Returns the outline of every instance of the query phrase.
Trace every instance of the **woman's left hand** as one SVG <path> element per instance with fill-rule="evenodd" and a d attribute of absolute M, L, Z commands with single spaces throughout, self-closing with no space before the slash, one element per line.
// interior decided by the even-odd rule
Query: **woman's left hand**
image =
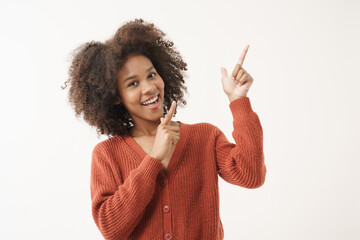
<path fill-rule="evenodd" d="M 231 75 L 228 75 L 226 68 L 222 67 L 221 66 L 222 78 L 222 83 L 224 92 L 226 93 L 230 101 L 230 102 L 241 97 L 246 97 L 250 87 L 252 84 L 254 80 L 253 79 L 250 75 L 242 66 L 243 63 L 247 52 L 249 47 L 249 45 L 247 45 L 242 52 L 236 65 Z"/>

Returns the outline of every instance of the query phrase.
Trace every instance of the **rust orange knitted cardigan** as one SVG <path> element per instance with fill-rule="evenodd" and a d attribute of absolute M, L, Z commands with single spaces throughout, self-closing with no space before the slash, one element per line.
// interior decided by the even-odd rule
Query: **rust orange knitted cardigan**
<path fill-rule="evenodd" d="M 210 239 L 224 239 L 223 228 L 219 213 L 218 175 L 229 183 L 246 188 L 258 188 L 264 184 L 266 173 L 266 167 L 264 163 L 262 128 L 257 114 L 253 111 L 248 97 L 242 97 L 233 101 L 229 105 L 233 118 L 233 130 L 232 135 L 236 144 L 229 142 L 221 130 L 215 126 L 209 123 L 186 124 L 180 121 L 180 139 L 176 146 L 166 171 L 162 170 L 162 163 L 146 154 L 131 136 L 116 136 L 98 143 L 93 149 L 92 156 L 90 185 L 91 193 L 93 218 L 98 228 L 105 239 L 185 239 L 189 240 Z"/>

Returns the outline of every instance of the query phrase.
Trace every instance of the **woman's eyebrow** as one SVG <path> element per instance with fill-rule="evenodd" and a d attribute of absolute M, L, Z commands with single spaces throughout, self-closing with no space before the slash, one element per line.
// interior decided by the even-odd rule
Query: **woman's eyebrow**
<path fill-rule="evenodd" d="M 135 76 L 132 76 L 125 78 L 126 79 L 122 82 L 124 83 L 129 80 L 137 77 L 137 75 L 133 75 Z M 150 66 L 152 67 L 148 68 L 146 72 L 149 72 L 153 67 L 154 69 L 154 66 Z"/>

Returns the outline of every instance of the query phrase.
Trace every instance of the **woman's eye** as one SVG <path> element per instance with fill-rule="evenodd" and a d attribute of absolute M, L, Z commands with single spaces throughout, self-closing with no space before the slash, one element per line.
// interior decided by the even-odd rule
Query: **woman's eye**
<path fill-rule="evenodd" d="M 149 77 L 152 78 L 156 75 L 156 73 L 153 73 L 149 74 Z M 135 81 L 131 82 L 128 86 L 128 87 L 133 86 L 133 83 L 138 83 L 136 82 L 138 81 Z M 136 85 L 137 85 L 138 84 L 136 84 Z"/>
<path fill-rule="evenodd" d="M 128 86 L 128 87 L 133 86 L 133 83 L 137 83 L 138 82 L 135 81 L 131 82 Z"/>

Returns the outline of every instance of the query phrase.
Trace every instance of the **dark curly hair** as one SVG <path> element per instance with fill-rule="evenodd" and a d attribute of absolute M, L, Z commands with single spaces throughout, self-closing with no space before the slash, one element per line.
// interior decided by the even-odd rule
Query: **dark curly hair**
<path fill-rule="evenodd" d="M 128 112 L 122 104 L 115 105 L 114 103 L 119 96 L 117 74 L 130 55 L 143 55 L 150 59 L 155 68 L 164 81 L 164 115 L 170 108 L 172 101 L 176 101 L 182 107 L 186 105 L 184 98 L 184 92 L 188 93 L 185 85 L 184 78 L 187 65 L 182 58 L 180 54 L 176 49 L 172 41 L 165 39 L 165 33 L 151 23 L 146 22 L 140 18 L 125 23 L 118 29 L 114 36 L 103 43 L 98 41 L 93 41 L 82 44 L 72 52 L 73 56 L 72 63 L 69 68 L 69 76 L 62 89 L 66 89 L 67 83 L 71 84 L 69 91 L 68 99 L 75 111 L 75 115 L 77 118 L 82 114 L 85 121 L 91 126 L 95 126 L 99 138 L 103 133 L 110 138 L 117 135 L 129 135 L 129 130 L 134 124 L 133 120 Z"/>

